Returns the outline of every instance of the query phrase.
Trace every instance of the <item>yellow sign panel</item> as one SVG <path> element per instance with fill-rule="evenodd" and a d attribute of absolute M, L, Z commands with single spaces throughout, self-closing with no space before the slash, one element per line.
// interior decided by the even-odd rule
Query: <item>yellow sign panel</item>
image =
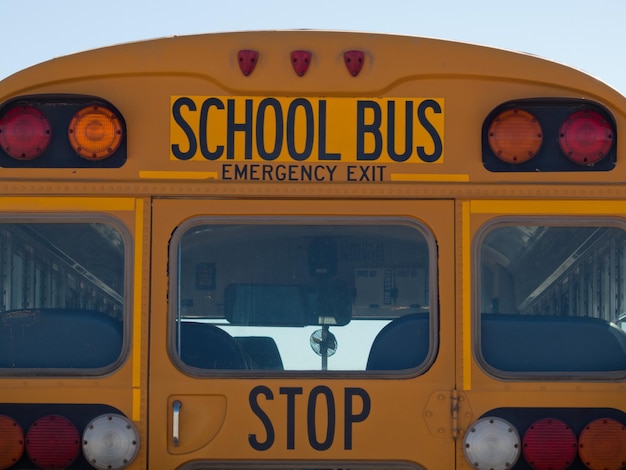
<path fill-rule="evenodd" d="M 170 133 L 170 159 L 174 161 L 202 161 L 220 164 L 218 178 L 223 180 L 314 181 L 355 180 L 380 181 L 388 179 L 385 175 L 386 165 L 406 163 L 442 163 L 444 155 L 444 99 L 420 98 L 341 98 L 173 96 L 171 100 Z"/>
<path fill-rule="evenodd" d="M 175 160 L 216 160 L 294 162 L 323 161 L 398 163 L 404 162 L 419 163 L 441 162 L 443 158 L 443 124 L 444 118 L 443 99 L 409 98 L 305 98 L 172 96 L 171 101 L 171 158 Z"/>

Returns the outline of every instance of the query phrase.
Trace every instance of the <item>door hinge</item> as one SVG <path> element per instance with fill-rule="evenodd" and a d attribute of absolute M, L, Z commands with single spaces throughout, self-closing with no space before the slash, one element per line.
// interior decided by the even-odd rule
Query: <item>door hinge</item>
<path fill-rule="evenodd" d="M 460 403 L 458 391 L 455 388 L 451 393 L 450 407 L 451 419 L 451 431 L 452 437 L 455 441 L 457 439 L 459 432 L 459 401 Z"/>
<path fill-rule="evenodd" d="M 453 389 L 451 392 L 450 408 L 451 422 L 451 435 L 454 440 L 464 435 L 465 432 L 468 428 L 472 421 L 473 415 L 467 395 L 464 392 Z"/>
<path fill-rule="evenodd" d="M 435 391 L 429 398 L 424 411 L 424 418 L 431 434 L 439 438 L 452 438 L 456 440 L 458 437 L 463 435 L 471 422 L 472 414 L 467 398 L 464 392 L 453 389 L 454 390 Z"/>

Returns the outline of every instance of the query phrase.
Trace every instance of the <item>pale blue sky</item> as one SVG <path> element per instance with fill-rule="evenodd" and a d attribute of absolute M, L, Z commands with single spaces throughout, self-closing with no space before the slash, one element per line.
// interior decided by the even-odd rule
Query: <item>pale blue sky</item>
<path fill-rule="evenodd" d="M 380 32 L 442 38 L 488 45 L 531 53 L 579 68 L 601 79 L 626 95 L 626 0 L 552 0 L 497 1 L 491 0 L 320 0 L 305 1 L 291 0 L 102 0 L 97 2 L 86 0 L 0 0 L 0 20 L 2 35 L 0 58 L 0 79 L 26 67 L 51 58 L 87 49 L 156 37 L 226 31 L 280 29 L 323 29 Z"/>

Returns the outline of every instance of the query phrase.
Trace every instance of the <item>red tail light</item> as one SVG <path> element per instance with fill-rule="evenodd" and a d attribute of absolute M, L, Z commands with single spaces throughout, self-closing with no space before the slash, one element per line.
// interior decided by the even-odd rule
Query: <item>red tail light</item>
<path fill-rule="evenodd" d="M 553 470 L 566 469 L 572 464 L 576 457 L 577 451 L 577 440 L 575 434 L 571 428 L 562 421 L 550 418 L 546 418 L 538 421 L 531 425 L 523 437 L 523 453 L 526 460 L 534 470 Z"/>
<path fill-rule="evenodd" d="M 30 160 L 35 158 L 42 154 L 48 146 L 51 140 L 51 129 L 47 118 L 41 111 L 33 107 L 24 105 L 20 105 L 9 109 L 4 115 L 0 117 L 0 147 L 10 156 L 15 159 L 22 160 Z"/>
<path fill-rule="evenodd" d="M 613 144 L 614 133 L 612 127 L 600 113 L 589 110 L 575 112 L 569 116 L 560 128 L 559 137 L 559 144 L 564 154 L 573 162 L 580 165 L 592 165 L 606 157 Z"/>
<path fill-rule="evenodd" d="M 28 455 L 34 464 L 43 469 L 56 469 L 65 468 L 73 463 L 79 455 L 80 447 L 80 437 L 77 428 L 67 419 L 58 415 L 49 415 L 41 418 L 34 422 L 29 429 L 26 436 L 26 450 Z"/>

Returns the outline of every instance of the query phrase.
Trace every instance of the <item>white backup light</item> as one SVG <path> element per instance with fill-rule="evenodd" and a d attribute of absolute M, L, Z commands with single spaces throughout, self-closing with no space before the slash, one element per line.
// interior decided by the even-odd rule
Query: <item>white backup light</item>
<path fill-rule="evenodd" d="M 139 437 L 137 429 L 129 419 L 117 414 L 105 414 L 97 417 L 88 424 L 83 434 L 82 447 L 85 458 L 93 467 L 99 469 L 114 470 L 123 469 L 130 465 L 137 455 L 139 450 Z"/>
<path fill-rule="evenodd" d="M 478 420 L 468 429 L 464 439 L 464 453 L 467 460 L 474 469 L 505 470 L 512 468 L 520 457 L 521 443 L 519 435 L 514 426 L 506 420 L 495 417 L 486 417 Z"/>

